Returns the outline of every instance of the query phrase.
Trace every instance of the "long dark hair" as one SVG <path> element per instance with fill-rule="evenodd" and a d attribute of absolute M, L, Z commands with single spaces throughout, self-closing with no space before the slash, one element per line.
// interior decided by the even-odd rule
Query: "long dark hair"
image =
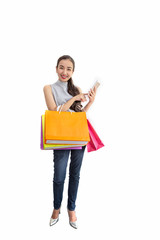
<path fill-rule="evenodd" d="M 75 86 L 73 82 L 72 77 L 68 80 L 68 86 L 67 90 L 70 95 L 75 96 L 79 94 L 80 94 L 80 93 L 79 89 Z M 81 112 L 82 110 L 81 111 L 82 106 L 80 101 L 76 101 L 71 105 L 70 109 L 74 110 L 76 112 Z M 73 66 L 73 72 L 75 68 L 75 63 L 73 59 L 73 58 L 68 55 L 64 55 L 60 57 L 57 62 L 57 66 L 56 67 L 58 68 L 59 63 L 61 60 L 65 60 L 68 59 L 72 62 Z"/>

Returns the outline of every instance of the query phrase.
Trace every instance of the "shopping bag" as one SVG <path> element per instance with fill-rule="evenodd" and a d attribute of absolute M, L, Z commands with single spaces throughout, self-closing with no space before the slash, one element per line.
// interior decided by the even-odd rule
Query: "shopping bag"
<path fill-rule="evenodd" d="M 105 144 L 103 144 L 95 130 L 88 119 L 87 120 L 88 126 L 90 138 L 90 141 L 87 145 L 87 150 L 88 152 L 95 151 L 105 146 L 103 145 Z"/>
<path fill-rule="evenodd" d="M 88 126 L 87 122 L 86 113 L 84 112 L 63 112 L 46 110 L 45 113 L 45 144 L 77 144 L 86 145 L 89 141 L 90 140 Z"/>
<path fill-rule="evenodd" d="M 44 141 L 44 128 L 45 122 L 44 124 L 45 117 L 43 114 L 41 117 L 41 133 L 40 142 L 40 146 L 41 150 L 62 150 L 66 149 L 64 150 L 71 149 L 82 149 L 81 145 L 74 145 L 64 144 L 66 145 L 58 144 L 45 144 Z"/>

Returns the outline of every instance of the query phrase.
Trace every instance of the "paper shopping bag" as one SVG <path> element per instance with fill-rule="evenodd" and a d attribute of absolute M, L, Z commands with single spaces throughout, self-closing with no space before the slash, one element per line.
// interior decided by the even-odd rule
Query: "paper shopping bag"
<path fill-rule="evenodd" d="M 105 146 L 103 145 L 105 144 L 103 144 L 95 130 L 88 119 L 87 120 L 88 126 L 90 138 L 90 141 L 87 145 L 87 150 L 88 152 L 95 151 Z"/>
<path fill-rule="evenodd" d="M 74 149 L 72 150 L 77 149 L 82 149 L 81 145 L 72 145 L 66 144 L 67 145 L 58 144 L 60 145 L 56 144 L 45 144 L 44 141 L 44 128 L 45 122 L 44 124 L 45 118 L 45 117 L 43 114 L 41 117 L 41 137 L 40 146 L 41 150 L 61 150 Z"/>
<path fill-rule="evenodd" d="M 87 122 L 86 113 L 84 112 L 63 112 L 46 110 L 45 113 L 45 143 L 48 144 L 77 144 L 86 145 L 89 141 L 90 140 L 88 126 Z"/>

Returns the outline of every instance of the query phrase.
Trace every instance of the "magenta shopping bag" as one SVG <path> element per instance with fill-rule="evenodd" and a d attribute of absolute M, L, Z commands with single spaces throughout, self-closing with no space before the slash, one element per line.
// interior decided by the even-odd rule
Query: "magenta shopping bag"
<path fill-rule="evenodd" d="M 87 118 L 87 120 L 88 126 L 90 138 L 90 141 L 87 145 L 87 150 L 88 152 L 95 151 L 105 146 L 103 145 L 105 144 L 103 144 L 95 130 L 91 124 Z"/>

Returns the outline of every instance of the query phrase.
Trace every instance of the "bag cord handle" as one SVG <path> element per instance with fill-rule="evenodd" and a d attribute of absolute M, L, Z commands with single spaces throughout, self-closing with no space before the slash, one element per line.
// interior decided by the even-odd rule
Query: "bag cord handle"
<path fill-rule="evenodd" d="M 64 104 L 60 105 L 57 107 L 57 111 L 59 112 L 59 115 L 61 111 Z M 72 112 L 71 113 L 72 115 Z"/>

